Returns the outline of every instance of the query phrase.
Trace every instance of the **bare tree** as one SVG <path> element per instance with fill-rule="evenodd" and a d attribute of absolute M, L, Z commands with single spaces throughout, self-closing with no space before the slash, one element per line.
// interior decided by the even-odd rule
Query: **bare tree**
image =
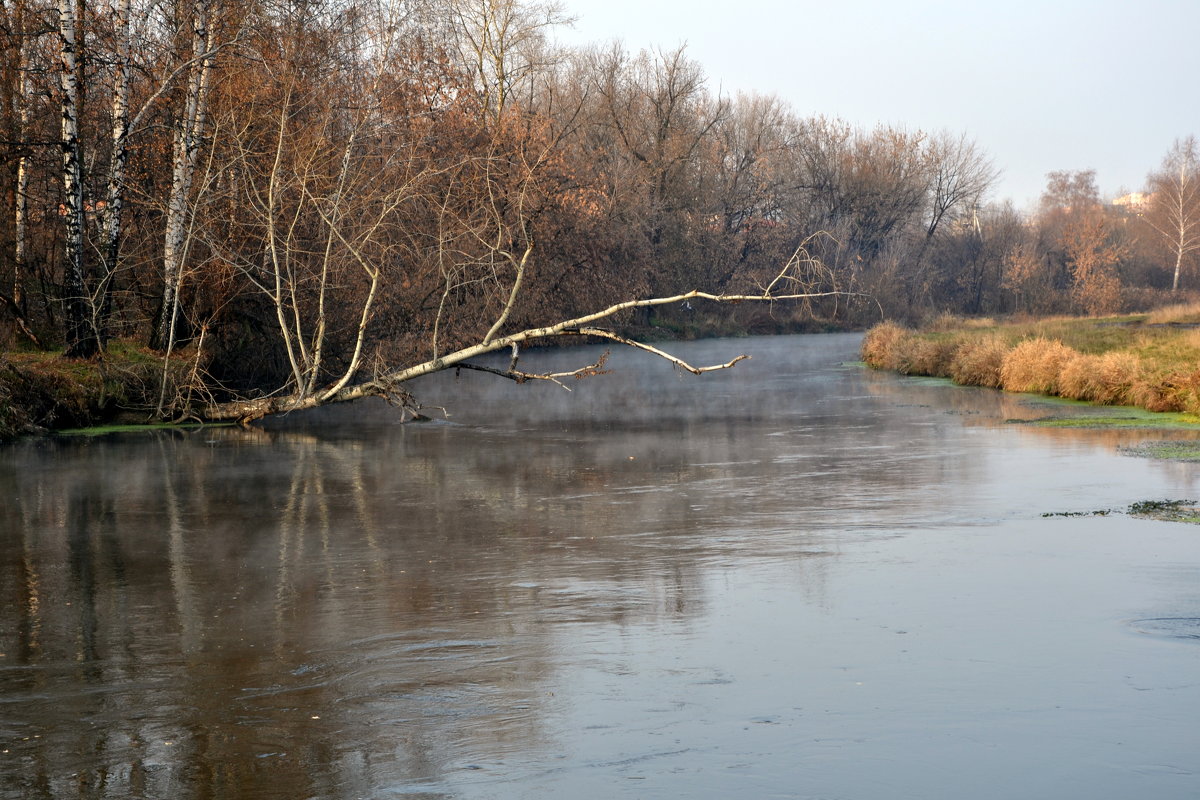
<path fill-rule="evenodd" d="M 100 254 L 102 267 L 101 271 L 97 314 L 99 322 L 97 334 L 103 349 L 108 336 L 108 319 L 111 312 L 111 299 L 112 283 L 116 271 L 124 203 L 130 124 L 130 88 L 132 63 L 131 18 L 131 0 L 118 0 L 114 7 L 115 49 L 113 62 L 114 74 L 111 104 L 112 127 L 109 178 L 101 220 Z"/>
<path fill-rule="evenodd" d="M 1101 202 L 1094 170 L 1056 171 L 1048 174 L 1046 190 L 1043 195 L 1038 223 L 1043 241 L 1048 250 L 1047 257 L 1060 265 L 1060 269 L 1069 279 L 1070 295 L 1077 309 L 1090 314 L 1106 313 L 1115 310 L 1119 302 L 1120 282 L 1116 269 L 1126 251 L 1123 244 L 1117 240 L 1116 231 Z"/>
<path fill-rule="evenodd" d="M 31 86 L 28 60 L 27 5 L 25 0 L 19 0 L 14 5 L 11 22 L 16 43 L 12 66 L 16 74 L 13 89 L 12 101 L 15 126 L 15 139 L 22 140 L 28 134 L 30 117 L 29 111 Z M 30 157 L 24 146 L 18 156 L 14 192 L 14 269 L 11 296 L 14 306 L 20 309 L 23 303 L 22 291 L 27 258 L 28 206 L 28 188 L 30 165 Z"/>
<path fill-rule="evenodd" d="M 717 143 L 715 150 L 716 167 L 711 189 L 714 195 L 714 206 L 719 212 L 727 260 L 715 285 L 723 285 L 740 268 L 747 265 L 765 250 L 772 251 L 766 258 L 772 263 L 777 263 L 780 255 L 773 252 L 772 245 L 783 227 L 794 235 L 794 227 L 785 223 L 788 189 L 798 181 L 795 155 L 797 134 L 795 121 L 785 104 L 775 96 L 739 95 L 733 103 L 731 113 L 719 122 L 716 129 Z"/>
<path fill-rule="evenodd" d="M 1175 142 L 1165 157 L 1159 171 L 1151 174 L 1148 180 L 1148 189 L 1151 194 L 1150 205 L 1145 218 L 1169 248 L 1174 260 L 1172 287 L 1173 292 L 1178 290 L 1184 262 L 1192 254 L 1200 250 L 1200 156 L 1195 136 L 1189 136 Z"/>
<path fill-rule="evenodd" d="M 523 2 L 519 0 L 451 0 L 450 9 L 455 23 L 452 35 L 457 39 L 460 56 L 472 77 L 483 107 L 493 121 L 499 119 L 513 99 L 523 89 L 532 92 L 532 80 L 535 74 L 551 66 L 556 58 L 549 50 L 548 35 L 553 27 L 573 23 L 573 18 L 567 15 L 562 4 L 554 0 Z"/>
<path fill-rule="evenodd" d="M 31 126 L 31 108 L 35 99 L 31 75 L 35 68 L 31 56 L 34 49 L 31 43 L 44 31 L 39 24 L 38 7 L 31 8 L 27 0 L 17 0 L 5 8 L 3 17 L 9 40 L 4 67 L 3 90 L 9 93 L 4 110 L 10 114 L 11 141 L 7 145 L 15 150 L 15 171 L 12 188 L 12 227 L 13 247 L 10 292 L 0 291 L 0 300 L 10 311 L 19 330 L 33 345 L 41 347 L 41 342 L 28 323 L 25 284 L 29 271 L 29 182 L 32 165 Z"/>
<path fill-rule="evenodd" d="M 1072 295 L 1080 309 L 1089 314 L 1111 313 L 1116 310 L 1120 299 L 1120 282 L 1116 268 L 1125 252 L 1123 246 L 1113 240 L 1112 225 L 1099 207 L 1073 210 L 1065 229 L 1063 243 L 1073 280 Z"/>
<path fill-rule="evenodd" d="M 930 186 L 925 236 L 926 241 L 932 239 L 943 222 L 957 213 L 970 213 L 978 207 L 983 197 L 999 177 L 999 171 L 976 143 L 964 134 L 956 136 L 944 131 L 931 137 L 926 146 L 926 154 L 931 166 Z"/>

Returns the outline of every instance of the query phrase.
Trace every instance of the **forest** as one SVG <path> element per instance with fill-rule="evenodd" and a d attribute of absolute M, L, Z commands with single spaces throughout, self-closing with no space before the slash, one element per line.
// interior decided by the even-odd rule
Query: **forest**
<path fill-rule="evenodd" d="M 1200 156 L 1194 136 L 1182 136 L 1149 171 L 1144 190 L 1107 202 L 1092 171 L 1051 172 L 1039 209 L 1026 214 L 992 196 L 1000 169 L 967 133 L 886 126 L 864 129 L 828 116 L 801 114 L 773 95 L 722 95 L 684 48 L 631 51 L 619 43 L 564 49 L 553 34 L 571 19 L 559 3 L 512 0 L 58 0 L 5 0 L 0 18 L 0 122 L 4 155 L 0 215 L 0 361 L 20 377 L 16 352 L 53 352 L 103 365 L 119 353 L 163 365 L 138 372 L 153 416 L 247 417 L 370 393 L 403 399 L 399 384 L 413 373 L 465 362 L 466 354 L 512 348 L 509 379 L 533 378 L 516 369 L 519 346 L 561 336 L 610 338 L 622 343 L 665 337 L 862 327 L 885 318 L 911 322 L 943 312 L 973 315 L 1079 313 L 1096 315 L 1175 302 L 1200 288 Z M 714 309 L 696 290 L 715 298 L 768 300 Z"/>

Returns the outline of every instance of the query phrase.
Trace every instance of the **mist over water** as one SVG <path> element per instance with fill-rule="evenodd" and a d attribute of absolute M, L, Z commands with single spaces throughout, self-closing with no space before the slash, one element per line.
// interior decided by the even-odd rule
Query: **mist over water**
<path fill-rule="evenodd" d="M 727 798 L 1194 798 L 1200 791 L 1200 528 L 1125 516 L 1042 517 L 1043 513 L 1121 509 L 1138 500 L 1200 498 L 1197 465 L 1131 457 L 1120 448 L 1165 436 L 1158 431 L 1043 430 L 1006 422 L 1051 413 L 1034 399 L 870 372 L 855 366 L 858 336 L 828 335 L 685 343 L 676 350 L 691 363 L 721 363 L 744 351 L 754 357 L 730 370 L 695 378 L 645 354 L 614 352 L 608 375 L 568 385 L 514 385 L 480 373 L 437 374 L 411 387 L 425 404 L 446 406 L 450 419 L 402 426 L 394 410 L 372 402 L 270 421 L 263 430 L 223 429 L 20 441 L 0 453 L 0 798 Z M 528 370 L 581 367 L 602 349 L 533 352 L 522 362 Z"/>

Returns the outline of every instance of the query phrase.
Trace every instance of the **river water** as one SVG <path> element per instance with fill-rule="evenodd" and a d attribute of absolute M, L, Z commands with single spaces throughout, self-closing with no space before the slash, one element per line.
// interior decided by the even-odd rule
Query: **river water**
<path fill-rule="evenodd" d="M 1115 514 L 1042 517 L 1047 513 L 1121 509 L 1138 500 L 1200 498 L 1200 465 L 1133 457 L 1124 448 L 1164 433 L 1033 428 L 1008 420 L 1087 411 L 1022 397 L 872 372 L 855 365 L 857 336 L 833 335 L 699 342 L 675 348 L 693 363 L 719 363 L 745 351 L 753 360 L 696 378 L 642 353 L 614 352 L 608 375 L 568 385 L 515 385 L 482 373 L 440 374 L 412 386 L 424 402 L 446 406 L 449 420 L 403 425 L 386 405 L 366 403 L 272 421 L 262 430 L 222 429 L 28 440 L 0 448 L 0 798 L 812 798 L 860 800 L 911 798 L 1194 798 L 1200 796 L 1200 527 Z M 601 350 L 577 349 L 531 354 L 525 368 L 578 368 Z"/>

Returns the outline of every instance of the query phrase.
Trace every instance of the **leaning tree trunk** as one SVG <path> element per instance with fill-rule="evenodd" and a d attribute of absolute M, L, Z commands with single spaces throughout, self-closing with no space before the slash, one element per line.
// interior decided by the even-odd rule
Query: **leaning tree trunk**
<path fill-rule="evenodd" d="M 73 0 L 59 0 L 60 67 L 62 123 L 61 138 L 64 195 L 63 214 L 65 227 L 63 288 L 66 307 L 66 346 L 64 356 L 78 358 L 95 356 L 99 351 L 100 345 L 91 314 L 91 300 L 85 284 L 84 251 L 84 212 L 82 170 L 78 124 L 80 108 L 80 92 L 78 48 L 78 32 L 79 18 Z"/>

